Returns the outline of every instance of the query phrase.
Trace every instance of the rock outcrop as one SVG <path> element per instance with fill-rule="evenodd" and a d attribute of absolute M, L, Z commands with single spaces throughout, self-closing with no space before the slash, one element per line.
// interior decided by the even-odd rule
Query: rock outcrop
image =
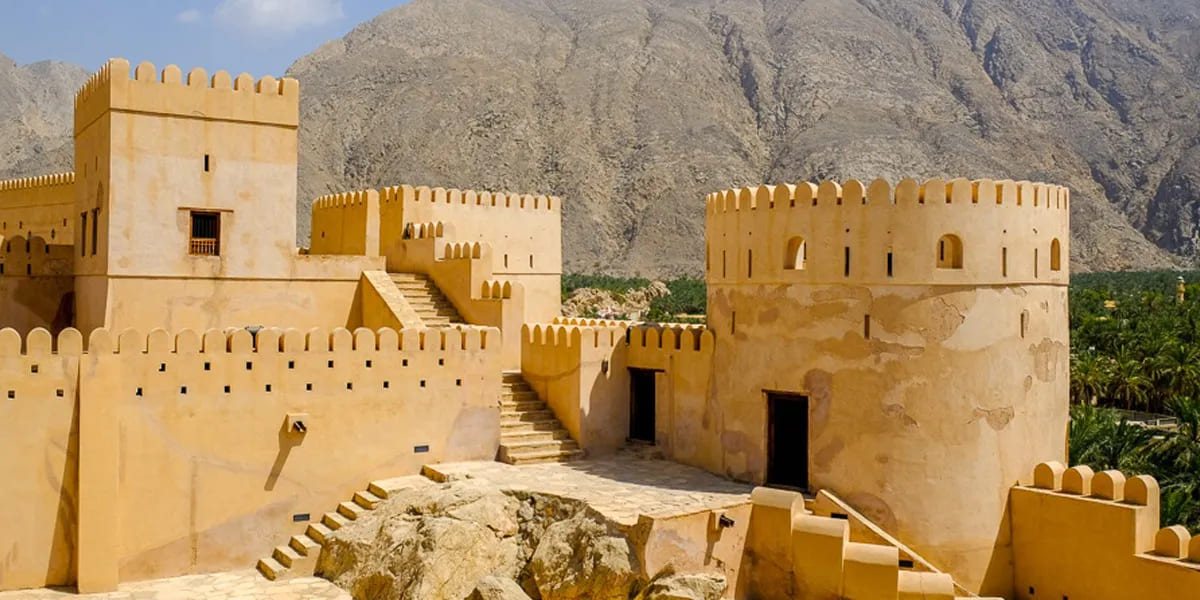
<path fill-rule="evenodd" d="M 482 600 L 626 600 L 644 592 L 642 600 L 711 600 L 720 597 L 725 580 L 721 576 L 660 574 L 656 579 L 644 572 L 627 531 L 580 501 L 542 493 L 502 490 L 480 481 L 467 479 L 438 485 L 424 486 L 399 493 L 329 536 L 318 561 L 317 574 L 334 582 L 360 600 L 439 600 L 444 598 Z"/>

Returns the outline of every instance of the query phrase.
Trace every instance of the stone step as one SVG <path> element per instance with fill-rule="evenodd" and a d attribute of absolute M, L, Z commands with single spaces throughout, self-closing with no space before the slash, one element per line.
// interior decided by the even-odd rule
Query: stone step
<path fill-rule="evenodd" d="M 519 371 L 504 371 L 502 374 L 502 382 L 507 383 L 524 383 L 523 374 Z"/>
<path fill-rule="evenodd" d="M 367 510 L 353 502 L 340 502 L 337 508 L 337 512 L 346 518 L 352 521 L 357 519 Z"/>
<path fill-rule="evenodd" d="M 333 533 L 334 529 L 322 523 L 311 523 L 306 530 L 306 536 L 323 545 L 331 534 Z"/>
<path fill-rule="evenodd" d="M 388 275 L 394 280 L 403 280 L 407 281 L 418 280 L 428 280 L 428 275 L 417 273 L 405 273 L 393 272 Z"/>
<path fill-rule="evenodd" d="M 502 390 L 501 395 L 501 400 L 514 401 L 518 402 L 538 399 L 538 395 L 533 390 L 520 390 L 518 391 Z"/>
<path fill-rule="evenodd" d="M 336 512 L 325 513 L 322 519 L 321 523 L 331 530 L 335 531 L 349 523 L 350 519 L 347 518 Z"/>
<path fill-rule="evenodd" d="M 394 478 L 379 480 L 370 483 L 368 487 L 368 491 L 380 498 L 389 498 L 393 493 L 425 486 L 433 485 L 434 483 L 427 478 L 421 475 L 410 475 Z"/>
<path fill-rule="evenodd" d="M 551 410 L 537 410 L 535 411 L 513 412 L 505 411 L 501 411 L 501 425 L 521 422 L 535 422 L 553 420 L 558 422 Z"/>
<path fill-rule="evenodd" d="M 511 453 L 506 456 L 506 462 L 516 465 L 546 463 L 551 462 L 564 462 L 578 459 L 583 457 L 583 450 L 561 450 L 559 451 L 523 452 L 515 453 Z"/>
<path fill-rule="evenodd" d="M 288 569 L 273 558 L 268 557 L 258 560 L 257 567 L 258 571 L 264 575 L 268 579 L 273 581 L 283 579 L 286 574 Z"/>
<path fill-rule="evenodd" d="M 306 557 L 318 554 L 322 545 L 307 534 L 294 535 L 289 541 L 289 546 L 301 555 Z"/>
<path fill-rule="evenodd" d="M 303 558 L 299 552 L 289 546 L 277 546 L 273 551 L 272 558 L 280 564 L 291 569 L 296 562 Z"/>
<path fill-rule="evenodd" d="M 501 425 L 502 431 L 502 435 L 517 432 L 552 431 L 563 429 L 562 425 L 557 419 L 551 418 L 538 421 L 522 421 L 516 420 L 506 423 L 502 421 Z"/>
<path fill-rule="evenodd" d="M 526 441 L 502 444 L 501 449 L 502 455 L 517 456 L 547 452 L 556 452 L 578 450 L 579 448 L 576 442 L 572 439 L 566 439 L 545 441 Z"/>
<path fill-rule="evenodd" d="M 540 411 L 548 409 L 546 404 L 539 399 L 524 401 L 503 401 L 499 404 L 503 412 L 519 412 Z"/>
<path fill-rule="evenodd" d="M 354 493 L 353 502 L 359 506 L 366 510 L 373 510 L 383 499 L 368 491 L 362 491 Z"/>
<path fill-rule="evenodd" d="M 502 390 L 506 393 L 533 392 L 532 387 L 527 383 L 523 381 L 515 382 L 502 381 Z"/>
<path fill-rule="evenodd" d="M 501 435 L 501 444 L 516 444 L 524 442 L 541 441 L 549 441 L 571 439 L 568 431 L 564 428 L 559 428 L 548 430 L 512 431 L 504 431 Z"/>

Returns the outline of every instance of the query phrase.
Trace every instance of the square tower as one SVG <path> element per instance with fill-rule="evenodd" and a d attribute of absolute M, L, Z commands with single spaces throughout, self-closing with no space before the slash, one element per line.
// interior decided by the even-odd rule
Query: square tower
<path fill-rule="evenodd" d="M 177 66 L 167 66 L 160 74 L 151 63 L 142 63 L 131 73 L 128 61 L 113 58 L 77 94 L 75 109 L 76 226 L 77 322 L 82 330 L 114 325 L 114 311 L 121 311 L 122 296 L 145 294 L 144 281 L 170 279 L 195 286 L 224 279 L 274 277 L 289 274 L 295 254 L 299 89 L 297 80 L 265 77 L 256 82 L 245 73 L 235 79 L 222 70 L 210 78 L 202 68 L 191 71 L 185 78 Z"/>

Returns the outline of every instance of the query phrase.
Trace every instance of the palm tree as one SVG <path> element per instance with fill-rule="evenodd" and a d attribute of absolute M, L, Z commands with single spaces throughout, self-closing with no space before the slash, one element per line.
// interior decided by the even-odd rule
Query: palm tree
<path fill-rule="evenodd" d="M 1146 365 L 1131 354 L 1126 347 L 1121 347 L 1114 358 L 1111 385 L 1110 389 L 1113 396 L 1122 400 L 1126 410 L 1133 410 L 1136 404 L 1141 404 L 1145 402 L 1147 395 L 1152 388 L 1152 383 L 1146 372 Z"/>
<path fill-rule="evenodd" d="M 1095 404 L 1109 387 L 1111 379 L 1108 367 L 1108 361 L 1103 360 L 1093 351 L 1071 355 L 1071 382 L 1072 396 L 1077 403 Z"/>
<path fill-rule="evenodd" d="M 1165 345 L 1161 352 L 1149 359 L 1157 380 L 1163 385 L 1162 394 L 1169 398 L 1181 396 L 1195 397 L 1200 385 L 1200 348 L 1194 345 L 1176 342 Z M 1159 409 L 1164 402 L 1156 402 Z"/>

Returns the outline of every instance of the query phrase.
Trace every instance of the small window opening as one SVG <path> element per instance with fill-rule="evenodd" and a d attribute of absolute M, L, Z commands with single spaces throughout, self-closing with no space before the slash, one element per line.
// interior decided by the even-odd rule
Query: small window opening
<path fill-rule="evenodd" d="M 1034 276 L 1036 279 L 1039 275 L 1039 250 L 1035 248 L 1034 253 Z"/>
<path fill-rule="evenodd" d="M 889 251 L 887 254 L 887 277 L 891 278 L 894 274 L 894 263 L 893 252 Z"/>
<path fill-rule="evenodd" d="M 203 166 L 204 172 L 211 172 L 211 162 L 210 155 L 206 154 L 205 153 L 203 161 Z"/>
<path fill-rule="evenodd" d="M 531 270 L 534 266 L 534 259 L 533 255 L 529 255 L 529 267 Z"/>
<path fill-rule="evenodd" d="M 722 252 L 722 278 L 727 278 L 727 268 L 726 253 L 725 249 Z"/>
<path fill-rule="evenodd" d="M 372 361 L 370 360 L 366 360 L 365 363 L 365 367 L 368 368 L 372 368 Z"/>
<path fill-rule="evenodd" d="M 1029 312 L 1026 310 L 1021 312 L 1020 319 L 1020 334 L 1022 339 L 1026 338 L 1029 322 Z"/>
<path fill-rule="evenodd" d="M 56 396 L 60 398 L 64 397 L 65 394 L 63 389 L 56 389 Z"/>
<path fill-rule="evenodd" d="M 871 338 L 871 318 L 869 314 L 864 316 L 864 322 L 863 326 L 864 334 L 864 338 L 868 340 Z"/>
<path fill-rule="evenodd" d="M 1056 272 L 1061 270 L 1061 244 L 1057 238 L 1052 240 L 1050 250 L 1050 270 Z"/>
<path fill-rule="evenodd" d="M 91 255 L 94 256 L 97 254 L 98 246 L 98 219 L 99 208 L 92 210 L 91 233 Z"/>
<path fill-rule="evenodd" d="M 1006 278 L 1008 274 L 1007 271 L 1007 249 L 1005 246 L 1002 250 L 1002 276 Z"/>
<path fill-rule="evenodd" d="M 327 363 L 327 368 L 331 368 L 330 369 L 334 368 L 334 364 L 335 364 L 333 360 L 329 360 Z"/>
<path fill-rule="evenodd" d="M 346 387 L 347 390 L 353 390 L 353 386 L 352 382 L 347 382 Z"/>
<path fill-rule="evenodd" d="M 288 361 L 288 369 L 294 369 L 295 367 L 295 362 L 293 361 Z"/>
<path fill-rule="evenodd" d="M 963 248 L 961 240 L 957 236 L 948 234 L 943 236 L 938 240 L 937 253 L 937 268 L 942 269 L 963 269 Z"/>
<path fill-rule="evenodd" d="M 383 382 L 383 388 L 385 389 L 389 389 L 390 385 L 390 382 L 386 380 L 384 381 Z"/>
<path fill-rule="evenodd" d="M 851 272 L 851 265 L 850 261 L 851 255 L 851 251 L 850 247 L 844 247 L 844 276 L 849 277 Z"/>
<path fill-rule="evenodd" d="M 736 311 L 731 311 L 731 334 L 736 333 Z"/>
<path fill-rule="evenodd" d="M 456 379 L 456 386 L 461 387 L 462 385 L 462 379 Z"/>
<path fill-rule="evenodd" d="M 438 361 L 438 365 L 440 366 L 444 366 L 444 358 L 439 358 Z"/>
<path fill-rule="evenodd" d="M 181 386 L 180 390 L 180 394 L 182 395 L 186 395 L 187 393 L 187 387 L 185 386 Z"/>
<path fill-rule="evenodd" d="M 807 248 L 806 241 L 801 237 L 793 237 L 788 241 L 787 250 L 785 257 L 785 269 L 790 270 L 803 270 L 806 268 L 807 254 Z"/>
<path fill-rule="evenodd" d="M 747 277 L 748 279 L 752 278 L 753 274 L 753 251 L 748 249 Z"/>
<path fill-rule="evenodd" d="M 311 383 L 306 383 L 306 391 L 311 392 L 313 389 L 313 384 Z"/>
<path fill-rule="evenodd" d="M 252 370 L 253 368 L 253 363 L 250 361 L 245 362 L 246 370 Z"/>
<path fill-rule="evenodd" d="M 402 367 L 407 367 L 408 365 L 408 359 L 402 359 Z"/>
<path fill-rule="evenodd" d="M 192 211 L 191 216 L 191 233 L 189 245 L 189 254 L 195 256 L 220 256 L 220 213 Z"/>
<path fill-rule="evenodd" d="M 211 363 L 209 362 L 205 362 L 204 365 L 204 371 L 210 371 L 211 369 Z"/>
<path fill-rule="evenodd" d="M 224 388 L 224 393 L 226 394 L 230 394 L 231 392 L 231 386 L 227 385 L 225 385 Z"/>
<path fill-rule="evenodd" d="M 265 392 L 266 392 L 270 393 L 272 390 L 272 385 L 270 384 L 266 384 L 265 387 Z"/>
<path fill-rule="evenodd" d="M 158 371 L 161 372 L 166 372 L 167 366 L 166 368 L 166 363 L 160 363 Z"/>
<path fill-rule="evenodd" d="M 426 380 L 420 380 L 419 384 L 421 388 L 425 388 L 426 386 Z"/>
<path fill-rule="evenodd" d="M 506 253 L 504 256 L 503 254 L 503 264 L 506 269 L 509 265 L 508 256 Z"/>
<path fill-rule="evenodd" d="M 81 225 L 80 230 L 81 239 L 80 252 L 81 252 L 80 256 L 82 257 L 86 256 L 87 232 L 87 213 L 81 213 L 80 221 Z"/>
<path fill-rule="evenodd" d="M 16 395 L 15 390 L 8 390 L 7 395 L 8 399 L 15 399 Z"/>

